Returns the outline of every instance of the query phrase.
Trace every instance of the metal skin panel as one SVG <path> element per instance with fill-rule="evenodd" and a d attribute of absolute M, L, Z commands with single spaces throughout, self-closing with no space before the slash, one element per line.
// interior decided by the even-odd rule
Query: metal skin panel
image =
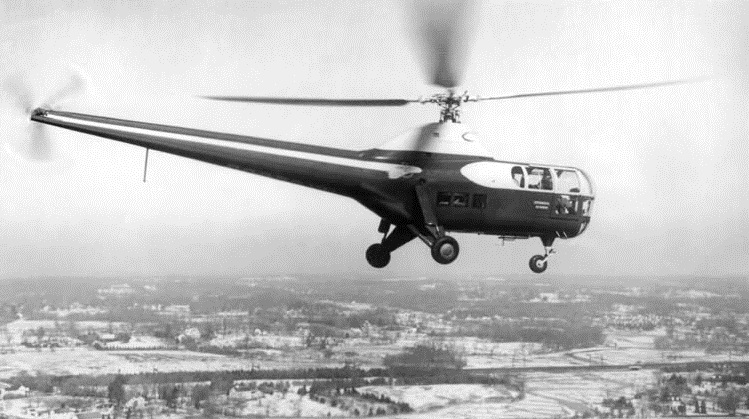
<path fill-rule="evenodd" d="M 428 194 L 438 221 L 445 230 L 505 236 L 575 237 L 590 220 L 588 216 L 552 217 L 553 205 L 556 194 L 552 192 L 490 188 L 471 181 L 461 173 L 461 168 L 472 163 L 497 161 L 484 155 L 447 154 L 409 150 L 387 150 L 375 149 L 356 151 L 163 125 L 83 114 L 39 109 L 30 118 L 38 122 L 223 166 L 314 188 L 353 198 L 382 218 L 396 225 L 412 224 L 424 226 L 423 216 L 416 194 L 416 185 L 421 184 Z M 470 198 L 477 194 L 486 195 L 485 208 L 462 207 L 436 206 L 439 192 L 467 193 Z M 549 202 L 548 207 L 539 206 L 538 201 Z"/>

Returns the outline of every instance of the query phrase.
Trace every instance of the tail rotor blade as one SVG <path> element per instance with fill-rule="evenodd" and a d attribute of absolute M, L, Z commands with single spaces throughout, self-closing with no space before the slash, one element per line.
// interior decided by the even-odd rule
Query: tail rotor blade
<path fill-rule="evenodd" d="M 19 128 L 18 133 L 23 133 L 21 138 L 16 141 L 9 141 L 11 146 L 5 149 L 26 159 L 38 161 L 49 160 L 52 156 L 52 145 L 46 127 L 42 124 L 27 120 L 37 106 L 41 103 L 43 108 L 49 108 L 64 102 L 82 93 L 85 88 L 85 79 L 77 72 L 72 72 L 61 88 L 42 102 L 35 100 L 36 95 L 31 92 L 35 84 L 31 84 L 30 77 L 24 74 L 18 74 L 6 80 L 2 85 L 4 95 L 12 101 L 18 109 L 19 118 L 23 115 L 26 120 Z"/>
<path fill-rule="evenodd" d="M 9 97 L 14 101 L 16 106 L 26 113 L 30 113 L 34 105 L 33 100 L 33 96 L 21 76 L 17 75 L 6 80 L 3 87 Z"/>
<path fill-rule="evenodd" d="M 30 138 L 28 144 L 28 150 L 27 154 L 30 159 L 40 161 L 46 160 L 50 159 L 52 154 L 51 149 L 51 143 L 49 139 L 48 133 L 44 125 L 36 123 L 31 125 L 30 130 Z"/>
<path fill-rule="evenodd" d="M 85 88 L 85 82 L 79 73 L 73 73 L 67 83 L 59 90 L 48 98 L 44 103 L 44 107 L 53 107 L 58 104 L 74 97 L 82 93 Z"/>

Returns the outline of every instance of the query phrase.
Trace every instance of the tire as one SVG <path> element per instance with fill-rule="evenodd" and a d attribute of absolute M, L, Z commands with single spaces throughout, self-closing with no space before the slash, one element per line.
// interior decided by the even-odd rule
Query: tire
<path fill-rule="evenodd" d="M 543 272 L 547 269 L 548 263 L 544 258 L 544 256 L 539 255 L 535 255 L 529 259 L 529 266 L 532 271 L 539 274 Z"/>
<path fill-rule="evenodd" d="M 459 251 L 459 246 L 457 241 L 453 238 L 449 236 L 445 236 L 436 240 L 432 246 L 431 249 L 432 256 L 437 263 L 444 264 L 448 264 L 453 262 L 458 257 Z"/>
<path fill-rule="evenodd" d="M 382 244 L 377 243 L 370 246 L 366 251 L 366 260 L 372 267 L 377 268 L 383 268 L 389 264 L 391 257 Z"/>

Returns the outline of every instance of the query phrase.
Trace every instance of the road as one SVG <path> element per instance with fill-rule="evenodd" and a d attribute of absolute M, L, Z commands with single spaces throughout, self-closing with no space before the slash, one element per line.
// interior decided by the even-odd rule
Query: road
<path fill-rule="evenodd" d="M 590 365 L 545 366 L 511 367 L 471 368 L 465 369 L 470 371 L 491 373 L 495 372 L 499 373 L 503 372 L 507 373 L 518 372 L 560 372 L 587 371 L 628 370 L 634 365 L 632 364 L 592 364 Z M 716 362 L 702 361 L 686 361 L 684 362 L 667 362 L 647 363 L 635 364 L 642 369 L 660 369 L 668 367 L 681 369 L 718 368 L 725 366 L 749 366 L 749 361 L 733 361 L 729 362 L 723 361 Z"/>

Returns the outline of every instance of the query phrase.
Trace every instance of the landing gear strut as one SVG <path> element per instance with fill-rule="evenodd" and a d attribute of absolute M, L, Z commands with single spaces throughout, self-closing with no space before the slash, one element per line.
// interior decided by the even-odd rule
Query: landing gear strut
<path fill-rule="evenodd" d="M 551 255 L 555 253 L 555 251 L 552 247 L 554 241 L 554 237 L 542 237 L 541 239 L 544 247 L 545 253 L 544 255 L 535 255 L 529 259 L 529 266 L 532 271 L 536 273 L 540 273 L 544 272 L 547 268 L 548 264 L 548 260 Z"/>
<path fill-rule="evenodd" d="M 420 238 L 426 245 L 430 247 L 432 256 L 435 261 L 441 264 L 447 264 L 451 263 L 458 257 L 459 251 L 459 245 L 455 239 L 444 234 L 444 230 L 439 224 L 433 208 L 433 203 L 424 179 L 422 179 L 415 189 L 424 222 L 423 228 L 419 229 L 412 225 L 408 226 L 414 235 Z"/>

